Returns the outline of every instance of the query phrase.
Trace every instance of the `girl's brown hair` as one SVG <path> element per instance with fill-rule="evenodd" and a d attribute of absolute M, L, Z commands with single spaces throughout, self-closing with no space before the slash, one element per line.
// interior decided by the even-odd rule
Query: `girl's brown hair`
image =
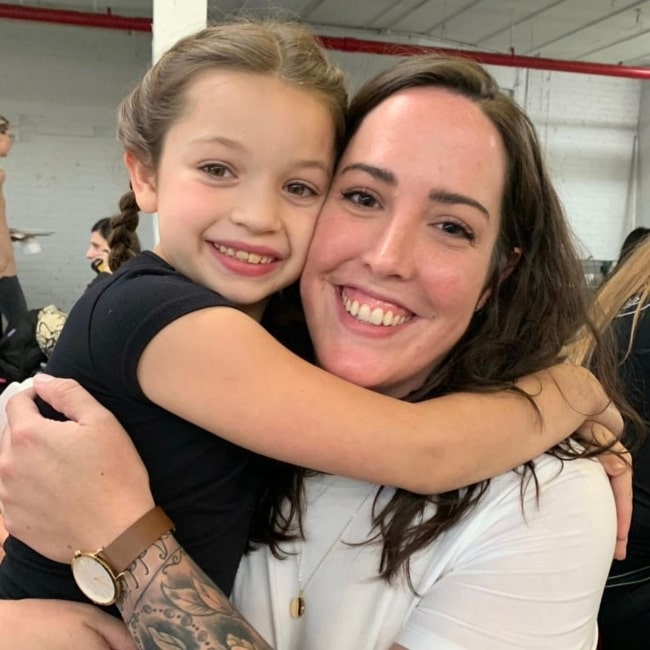
<path fill-rule="evenodd" d="M 0 134 L 6 134 L 10 127 L 10 121 L 5 117 L 0 115 Z"/>
<path fill-rule="evenodd" d="M 313 34 L 306 28 L 295 23 L 250 19 L 210 26 L 177 42 L 145 75 L 138 85 L 121 103 L 118 110 L 118 140 L 143 163 L 154 170 L 158 165 L 166 133 L 184 111 L 186 91 L 196 77 L 206 71 L 219 68 L 255 74 L 273 75 L 292 85 L 314 92 L 330 109 L 335 126 L 336 140 L 334 144 L 337 153 L 342 145 L 347 97 L 344 75 L 340 69 L 328 61 Z M 131 256 L 132 235 L 138 224 L 138 206 L 133 192 L 129 191 L 120 199 L 120 214 L 112 219 L 109 266 L 114 271 Z"/>

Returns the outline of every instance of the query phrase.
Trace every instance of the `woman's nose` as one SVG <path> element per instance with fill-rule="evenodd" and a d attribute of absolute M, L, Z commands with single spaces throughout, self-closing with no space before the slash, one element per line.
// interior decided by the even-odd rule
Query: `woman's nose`
<path fill-rule="evenodd" d="M 415 234 L 413 230 L 413 225 L 398 219 L 391 219 L 388 223 L 379 224 L 372 238 L 369 238 L 363 262 L 377 275 L 387 277 L 398 277 L 404 279 L 409 278 L 414 269 L 415 249 Z"/>

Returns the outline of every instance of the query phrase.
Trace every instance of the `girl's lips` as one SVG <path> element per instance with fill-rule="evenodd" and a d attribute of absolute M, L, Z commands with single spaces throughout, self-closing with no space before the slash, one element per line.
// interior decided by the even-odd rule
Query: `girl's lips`
<path fill-rule="evenodd" d="M 265 276 L 275 271 L 281 261 L 277 256 L 265 255 L 255 252 L 242 249 L 237 249 L 226 246 L 222 244 L 212 244 L 211 248 L 213 255 L 224 269 L 233 274 L 239 276 L 254 278 Z"/>
<path fill-rule="evenodd" d="M 214 244 L 215 248 L 222 254 L 250 264 L 268 264 L 276 260 L 276 257 L 269 255 L 261 255 L 258 253 L 240 249 L 236 249 L 220 244 Z"/>

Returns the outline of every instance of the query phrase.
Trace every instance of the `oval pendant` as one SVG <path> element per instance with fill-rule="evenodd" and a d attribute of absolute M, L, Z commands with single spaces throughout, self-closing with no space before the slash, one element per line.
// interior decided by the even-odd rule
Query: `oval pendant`
<path fill-rule="evenodd" d="M 305 602 L 302 596 L 300 595 L 292 598 L 290 605 L 290 614 L 292 618 L 296 619 L 302 617 L 304 613 L 305 609 Z"/>

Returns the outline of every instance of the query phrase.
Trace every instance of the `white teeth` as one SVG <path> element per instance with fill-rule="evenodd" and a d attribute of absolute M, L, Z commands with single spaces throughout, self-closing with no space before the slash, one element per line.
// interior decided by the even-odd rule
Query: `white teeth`
<path fill-rule="evenodd" d="M 237 259 L 241 261 L 245 261 L 252 264 L 267 264 L 273 262 L 275 258 L 271 256 L 263 256 L 255 253 L 251 253 L 241 250 L 236 250 L 232 248 L 221 245 L 216 245 L 217 249 L 223 254 Z"/>
<path fill-rule="evenodd" d="M 367 304 L 361 304 L 356 300 L 352 301 L 343 294 L 342 297 L 345 310 L 354 317 L 363 322 L 378 326 L 392 327 L 400 325 L 411 319 L 411 316 L 398 316 L 389 310 L 385 311 L 379 307 L 372 308 Z"/>

